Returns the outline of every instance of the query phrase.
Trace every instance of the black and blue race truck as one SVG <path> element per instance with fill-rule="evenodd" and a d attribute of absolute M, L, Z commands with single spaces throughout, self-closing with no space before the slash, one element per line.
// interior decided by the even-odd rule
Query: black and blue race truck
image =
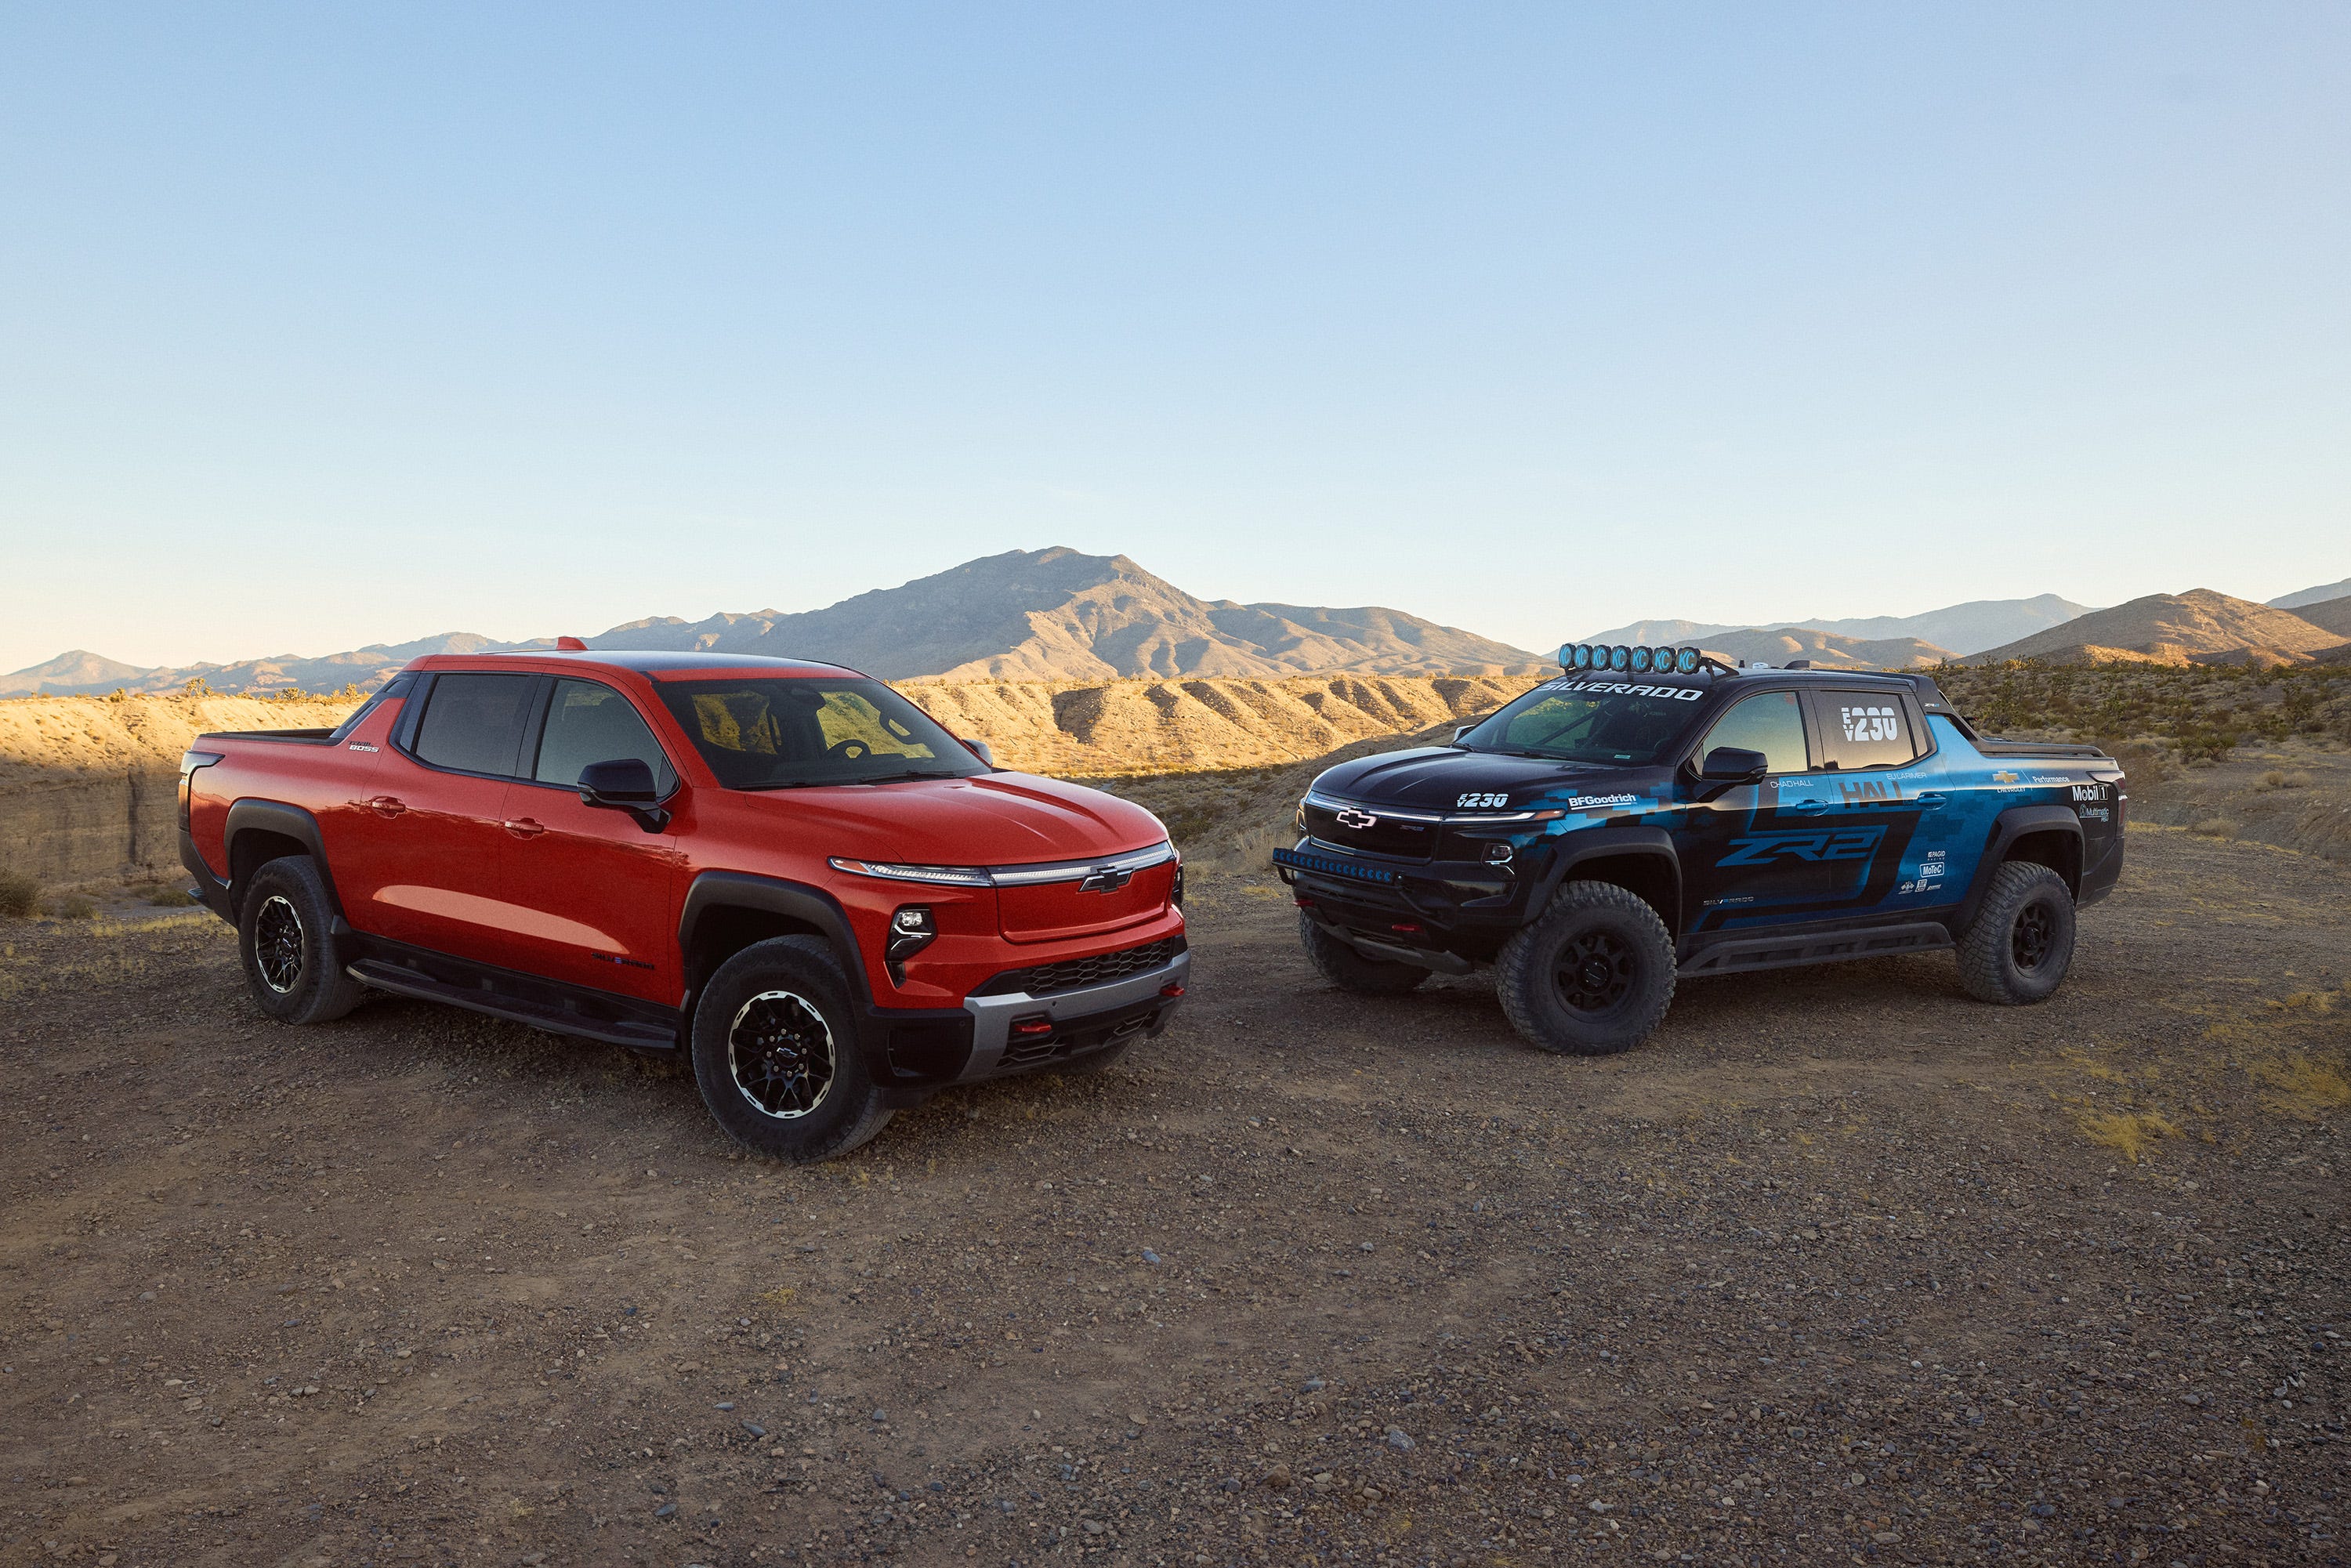
<path fill-rule="evenodd" d="M 1299 841 L 1273 857 L 1296 895 L 1303 946 L 1328 981 L 1356 993 L 1400 994 L 1429 977 L 1492 964 L 1505 1015 L 1529 1042 L 1550 1051 L 1595 1055 L 1629 1049 L 1659 1026 L 1680 978 L 1953 948 L 1964 988 L 1982 1001 L 2016 1006 L 2047 998 L 2069 971 L 2078 908 L 2107 895 L 2120 874 L 2126 797 L 2124 770 L 2096 746 L 2002 741 L 1978 734 L 1927 674 L 1733 666 L 1692 649 L 1572 646 L 1560 650 L 1565 672 L 1456 734 L 1452 744 L 1359 758 L 1321 773 L 1298 809 Z"/>

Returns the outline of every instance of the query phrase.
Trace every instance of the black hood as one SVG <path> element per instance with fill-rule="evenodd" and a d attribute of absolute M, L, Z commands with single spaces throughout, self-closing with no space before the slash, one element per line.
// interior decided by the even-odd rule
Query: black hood
<path fill-rule="evenodd" d="M 1505 795 L 1512 805 L 1573 780 L 1629 774 L 1637 770 L 1450 747 L 1425 747 L 1356 759 L 1335 766 L 1315 779 L 1314 791 L 1349 800 L 1443 812 L 1457 810 L 1464 795 Z M 1480 805 L 1499 806 L 1499 801 L 1481 801 Z"/>

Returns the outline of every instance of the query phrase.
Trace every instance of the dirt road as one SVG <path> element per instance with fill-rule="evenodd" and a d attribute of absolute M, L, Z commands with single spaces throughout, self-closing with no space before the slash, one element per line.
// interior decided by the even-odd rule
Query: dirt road
<path fill-rule="evenodd" d="M 0 925 L 0 1040 L 9 1061 L 0 1171 L 0 1561 L 145 1563 L 1009 1562 L 2340 1563 L 2348 1259 L 2343 1209 L 2351 876 L 2314 858 L 2147 829 L 2119 895 L 2088 915 L 2074 980 L 2045 1008 L 1995 1011 L 1964 998 L 1947 956 L 1690 984 L 1648 1048 L 1615 1061 L 1552 1060 L 1518 1046 L 1474 980 L 1376 1005 L 1323 989 L 1299 956 L 1278 887 L 1206 881 L 1196 897 L 1196 1001 L 1171 1034 L 1110 1072 L 946 1094 L 834 1166 L 786 1171 L 733 1158 L 683 1078 L 605 1050 L 388 998 L 316 1031 L 266 1025 L 243 998 L 227 931 L 195 912 L 140 925 Z"/>

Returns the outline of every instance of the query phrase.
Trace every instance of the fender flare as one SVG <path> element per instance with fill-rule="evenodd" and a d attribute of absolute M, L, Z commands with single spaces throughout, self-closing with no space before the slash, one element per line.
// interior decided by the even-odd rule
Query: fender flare
<path fill-rule="evenodd" d="M 317 867 L 340 925 L 347 919 L 323 844 L 323 838 L 315 816 L 308 810 L 280 801 L 247 798 L 231 804 L 224 829 L 223 845 L 231 876 L 225 885 L 233 910 L 242 906 L 242 879 L 236 877 L 236 841 L 242 831 L 266 831 L 301 842 Z"/>
<path fill-rule="evenodd" d="M 695 875 L 682 903 L 677 932 L 681 966 L 691 956 L 700 924 L 714 911 L 732 907 L 747 908 L 781 915 L 815 927 L 831 946 L 861 1009 L 871 1006 L 873 999 L 859 946 L 842 906 L 833 895 L 819 886 L 739 872 L 705 871 Z M 689 1017 L 704 977 L 692 977 L 683 1009 Z"/>
<path fill-rule="evenodd" d="M 1527 919 L 1539 918 L 1561 886 L 1578 865 L 1598 858 L 1636 854 L 1663 858 L 1670 882 L 1669 907 L 1664 914 L 1668 929 L 1677 934 L 1680 931 L 1683 879 L 1673 836 L 1664 828 L 1640 824 L 1620 824 L 1580 831 L 1560 837 L 1552 865 L 1545 870 L 1529 897 Z"/>
<path fill-rule="evenodd" d="M 2054 804 L 2013 806 L 1999 813 L 1989 831 L 1987 843 L 1968 893 L 1955 914 L 1950 925 L 1955 935 L 1963 933 L 1970 926 L 1998 868 L 2005 861 L 2010 846 L 2027 833 L 2054 831 L 2069 834 L 2082 847 L 2084 837 L 2079 819 L 2070 808 Z"/>

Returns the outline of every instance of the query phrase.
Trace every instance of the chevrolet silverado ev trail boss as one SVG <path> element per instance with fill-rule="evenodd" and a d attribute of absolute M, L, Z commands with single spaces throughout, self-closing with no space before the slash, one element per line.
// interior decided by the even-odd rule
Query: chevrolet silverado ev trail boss
<path fill-rule="evenodd" d="M 1629 1049 L 1658 1027 L 1680 978 L 1951 948 L 1965 988 L 1978 999 L 2013 1006 L 2047 998 L 2068 972 L 2078 908 L 2111 892 L 2123 862 L 2124 772 L 2095 746 L 1999 741 L 1978 734 L 1926 675 L 1730 666 L 1692 649 L 1572 646 L 1560 650 L 1567 672 L 1456 734 L 1453 745 L 1359 758 L 1321 773 L 1299 808 L 1300 840 L 1273 858 L 1295 893 L 1303 946 L 1328 981 L 1358 993 L 1402 993 L 1428 977 L 1492 963 L 1505 1015 L 1528 1041 L 1550 1051 L 1597 1055 Z"/>
<path fill-rule="evenodd" d="M 204 735 L 183 758 L 180 799 L 183 859 L 206 904 L 235 926 L 251 994 L 271 1017 L 308 1024 L 347 1014 L 369 988 L 451 1003 L 552 1030 L 650 1051 L 685 1050 L 711 1114 L 743 1145 L 786 1160 L 815 1160 L 850 1150 L 937 1088 L 1054 1065 L 1098 1066 L 1167 1024 L 1188 976 L 1178 858 L 1161 822 L 1142 808 L 1086 788 L 1003 770 L 882 683 L 828 664 L 708 654 L 586 652 L 568 639 L 555 652 L 416 660 L 335 730 Z"/>

